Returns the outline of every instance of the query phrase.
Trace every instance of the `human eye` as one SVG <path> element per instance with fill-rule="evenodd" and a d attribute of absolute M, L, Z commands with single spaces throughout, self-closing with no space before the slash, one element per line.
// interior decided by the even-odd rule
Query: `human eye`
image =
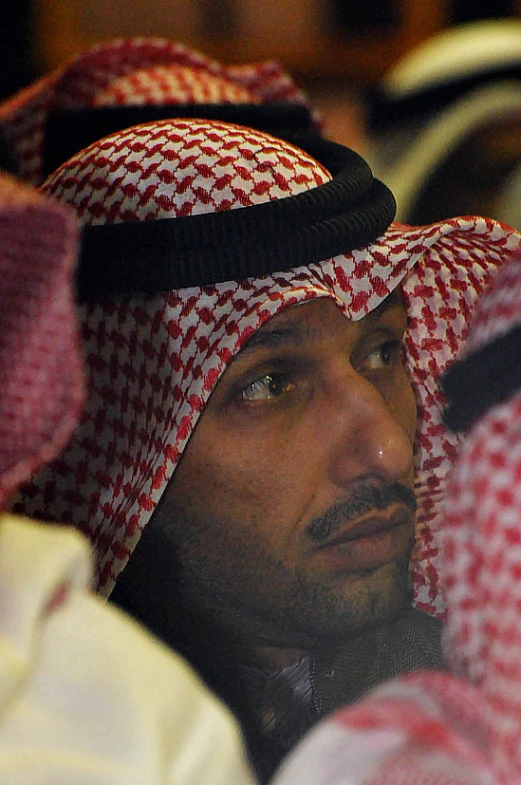
<path fill-rule="evenodd" d="M 391 367 L 402 362 L 403 345 L 401 340 L 393 338 L 381 342 L 368 352 L 360 365 L 360 370 L 371 372 Z"/>
<path fill-rule="evenodd" d="M 271 401 L 280 397 L 285 394 L 289 393 L 294 387 L 293 383 L 280 373 L 266 373 L 243 387 L 239 393 L 239 400 L 243 403 L 254 403 Z"/>
<path fill-rule="evenodd" d="M 227 416 L 237 416 L 241 414 L 251 416 L 275 416 L 302 406 L 312 393 L 314 375 L 308 364 L 293 356 L 252 358 L 246 354 L 236 358 L 220 380 L 209 401 L 209 409 L 214 412 L 225 412 Z"/>

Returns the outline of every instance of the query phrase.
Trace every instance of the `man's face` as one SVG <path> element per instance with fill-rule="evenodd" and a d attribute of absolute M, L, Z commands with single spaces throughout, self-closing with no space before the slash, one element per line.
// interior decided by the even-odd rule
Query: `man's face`
<path fill-rule="evenodd" d="M 393 615 L 409 601 L 408 562 L 414 527 L 412 449 L 417 410 L 402 360 L 402 341 L 406 323 L 405 309 L 395 294 L 377 310 L 359 322 L 349 322 L 334 302 L 324 298 L 285 309 L 262 327 L 235 358 L 216 387 L 162 501 L 154 525 L 166 528 L 180 565 L 179 588 L 182 605 L 227 633 L 239 645 L 312 648 Z"/>

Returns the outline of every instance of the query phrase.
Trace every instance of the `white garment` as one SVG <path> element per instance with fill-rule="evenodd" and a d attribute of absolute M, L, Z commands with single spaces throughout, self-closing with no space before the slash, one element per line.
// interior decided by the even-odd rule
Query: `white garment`
<path fill-rule="evenodd" d="M 253 779 L 246 762 L 237 727 L 226 709 L 210 694 L 186 664 L 121 613 L 89 593 L 91 566 L 88 546 L 77 532 L 6 515 L 0 517 L 0 783 L 12 785 L 227 785 L 252 785 Z"/>

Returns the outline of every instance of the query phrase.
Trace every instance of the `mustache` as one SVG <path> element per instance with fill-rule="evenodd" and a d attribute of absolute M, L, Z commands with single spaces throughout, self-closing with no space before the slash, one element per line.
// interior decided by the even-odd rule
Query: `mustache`
<path fill-rule="evenodd" d="M 314 544 L 321 545 L 339 530 L 345 527 L 346 523 L 353 522 L 364 515 L 376 509 L 382 511 L 395 503 L 403 504 L 415 515 L 417 504 L 414 492 L 410 489 L 398 483 L 376 485 L 372 483 L 363 483 L 352 489 L 349 498 L 340 502 L 333 504 L 324 514 L 313 519 L 306 530 L 306 534 Z"/>

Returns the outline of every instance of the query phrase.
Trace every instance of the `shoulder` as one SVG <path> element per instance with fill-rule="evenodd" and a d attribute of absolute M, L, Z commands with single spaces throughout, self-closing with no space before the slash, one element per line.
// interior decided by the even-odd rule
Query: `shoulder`
<path fill-rule="evenodd" d="M 396 672 L 401 673 L 427 668 L 444 669 L 445 667 L 442 644 L 443 623 L 438 619 L 426 613 L 415 608 L 410 608 L 402 614 L 388 626 L 381 630 L 380 635 L 383 639 L 382 644 L 384 648 L 395 653 L 402 652 L 404 667 L 400 667 Z"/>

